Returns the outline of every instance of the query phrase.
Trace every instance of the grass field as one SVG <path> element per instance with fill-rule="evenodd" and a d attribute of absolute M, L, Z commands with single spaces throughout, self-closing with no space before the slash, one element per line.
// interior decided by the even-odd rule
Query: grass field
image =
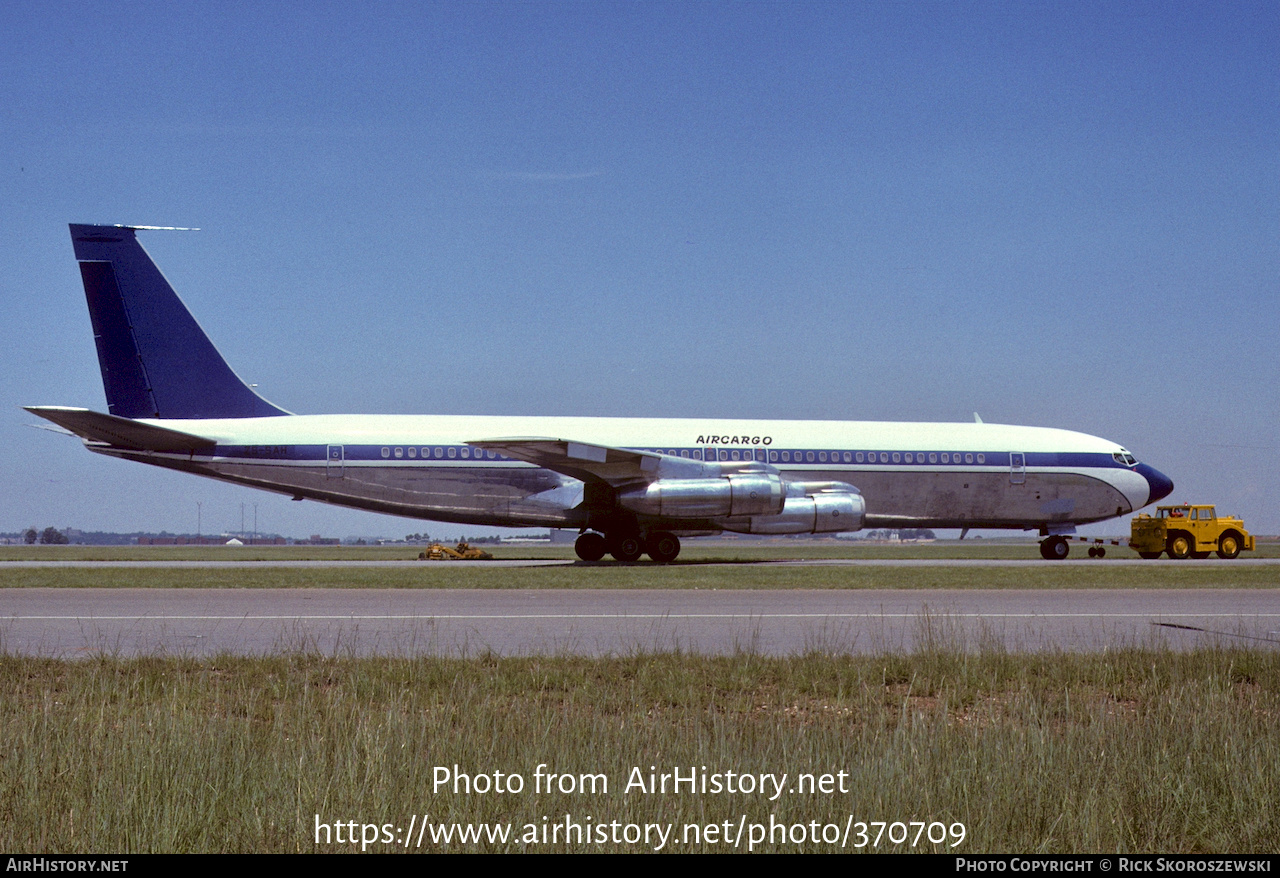
<path fill-rule="evenodd" d="M 753 589 L 770 588 L 1129 588 L 1276 587 L 1280 578 L 1280 567 L 1162 560 L 1135 564 L 1112 564 L 1109 558 L 1078 565 L 1033 564 L 998 567 L 913 566 L 909 567 L 781 566 L 772 562 L 799 559 L 865 558 L 875 560 L 1038 559 L 1034 545 L 980 545 L 951 543 L 916 546 L 858 546 L 822 541 L 810 545 L 744 546 L 692 544 L 675 564 L 571 564 L 513 569 L 476 562 L 415 562 L 416 553 L 404 548 L 354 547 L 253 547 L 226 549 L 219 547 L 7 547 L 0 551 L 0 588 L 53 587 L 287 588 L 292 587 L 357 588 L 487 588 L 510 589 L 588 588 Z M 236 560 L 265 562 L 262 567 L 33 568 L 4 565 L 5 560 L 162 561 Z M 573 558 L 571 548 L 498 549 L 501 558 Z M 331 560 L 335 567 L 274 568 L 269 561 Z M 406 561 L 401 567 L 342 566 L 341 561 Z M 1265 543 L 1252 557 L 1280 557 L 1280 547 Z M 1116 557 L 1133 558 L 1128 550 L 1112 549 Z"/>
<path fill-rule="evenodd" d="M 96 657 L 75 662 L 0 655 L 0 850 L 51 853 L 360 850 L 344 838 L 374 830 L 370 851 L 403 850 L 408 825 L 510 827 L 508 840 L 410 842 L 408 850 L 644 851 L 659 841 L 554 838 L 557 824 L 671 827 L 663 850 L 745 850 L 754 826 L 780 825 L 755 850 L 832 851 L 842 847 L 818 836 L 853 828 L 845 849 L 858 845 L 857 822 L 922 822 L 944 842 L 892 843 L 889 833 L 865 849 L 949 852 L 1274 852 L 1280 842 L 1280 654 L 1274 650 L 1125 648 L 1098 654 L 1022 655 L 951 647 L 944 632 L 923 652 L 872 656 L 720 657 L 644 653 L 612 658 L 352 658 L 304 654 L 206 659 Z M 0 586 L 530 588 L 1273 587 L 1277 567 L 1184 562 L 986 567 L 789 567 L 752 561 L 780 557 L 848 556 L 847 546 L 695 547 L 673 565 L 573 565 L 516 569 L 442 563 L 370 568 L 21 568 L 0 566 Z M 781 794 L 624 791 L 634 768 L 645 778 L 652 771 L 788 775 Z M 6 550 L 5 558 L 195 559 L 228 557 L 222 549 L 37 549 Z M 527 785 L 518 793 L 463 794 L 433 787 L 439 770 L 519 775 Z M 269 548 L 233 551 L 236 558 L 380 560 L 404 557 L 405 549 Z M 879 557 L 956 557 L 955 552 L 1034 554 L 1034 546 L 874 547 Z M 577 779 L 602 775 L 610 788 L 535 791 L 537 767 Z M 799 774 L 828 775 L 831 792 L 797 792 Z M 741 825 L 748 832 L 736 849 L 725 837 Z M 331 829 L 337 821 L 348 831 L 341 843 Z"/>
<path fill-rule="evenodd" d="M 616 659 L 340 659 L 309 657 L 57 661 L 0 657 L 0 848 L 15 852 L 275 851 L 358 850 L 360 846 L 315 837 L 317 824 L 389 824 L 396 843 L 373 842 L 370 851 L 400 850 L 410 821 L 511 824 L 515 837 L 502 841 L 411 843 L 410 850 L 649 850 L 657 841 L 520 841 L 520 833 L 561 821 L 674 825 L 671 850 L 725 850 L 728 843 L 681 835 L 686 824 L 843 827 L 851 821 L 963 823 L 963 843 L 879 844 L 877 850 L 965 852 L 1274 852 L 1280 844 L 1280 655 L 1272 651 L 1211 650 L 1192 653 L 1128 650 L 1102 655 L 1018 656 L 991 652 L 975 655 L 940 649 L 910 656 L 769 658 L 748 654 L 725 658 L 641 654 Z M 623 791 L 634 767 L 647 777 L 651 765 L 659 775 L 673 769 L 789 775 L 781 794 Z M 465 794 L 434 788 L 437 769 L 452 770 L 471 774 L 518 773 L 526 784 L 520 793 Z M 839 844 L 795 839 L 794 831 L 756 849 L 838 851 Z M 539 764 L 582 785 L 536 792 L 533 781 Z M 799 773 L 830 774 L 830 793 L 796 792 Z M 609 784 L 590 791 L 579 776 L 595 774 Z"/>
<path fill-rule="evenodd" d="M 828 540 L 786 540 L 755 542 L 716 540 L 687 540 L 676 566 L 701 563 L 775 561 L 805 559 L 927 560 L 1040 560 L 1035 539 L 1018 539 L 950 541 L 894 544 Z M 0 562 L 11 561 L 304 561 L 408 561 L 416 559 L 423 546 L 259 546 L 230 547 L 214 546 L 0 546 Z M 503 560 L 577 560 L 571 546 L 527 545 L 482 546 Z M 1259 539 L 1256 551 L 1243 553 L 1241 558 L 1280 558 L 1280 539 Z M 1137 559 L 1136 554 L 1125 547 L 1107 546 L 1108 558 L 1097 561 L 1100 565 L 1115 559 Z M 1087 558 L 1085 543 L 1073 543 L 1071 558 Z"/>
<path fill-rule="evenodd" d="M 0 588 L 58 587 L 133 588 L 335 588 L 604 589 L 821 589 L 904 588 L 908 589 L 1011 588 L 1273 588 L 1280 584 L 1280 568 L 1221 565 L 1200 568 L 1173 565 L 1090 567 L 967 568 L 939 567 L 886 568 L 739 566 L 673 566 L 643 565 L 586 567 L 486 568 L 478 564 L 414 566 L 403 568 L 71 568 L 0 568 Z"/>

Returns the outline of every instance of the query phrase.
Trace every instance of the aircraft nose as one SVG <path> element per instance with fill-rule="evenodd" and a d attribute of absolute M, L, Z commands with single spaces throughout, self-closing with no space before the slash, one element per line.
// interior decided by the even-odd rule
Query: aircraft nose
<path fill-rule="evenodd" d="M 1149 487 L 1149 496 L 1145 505 L 1157 502 L 1172 493 L 1174 485 L 1171 479 L 1159 471 L 1145 464 L 1138 464 L 1134 470 L 1144 477 Z"/>

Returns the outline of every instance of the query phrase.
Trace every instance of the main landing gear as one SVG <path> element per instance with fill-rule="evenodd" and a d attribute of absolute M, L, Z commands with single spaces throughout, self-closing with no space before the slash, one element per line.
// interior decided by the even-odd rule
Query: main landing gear
<path fill-rule="evenodd" d="M 1040 552 L 1043 558 L 1047 560 L 1063 560 L 1068 557 L 1070 549 L 1067 539 L 1061 536 L 1052 536 L 1045 539 L 1040 542 Z"/>
<path fill-rule="evenodd" d="M 667 563 L 675 560 L 681 549 L 680 540 L 673 534 L 666 532 L 651 532 L 647 535 L 627 534 L 608 536 L 591 531 L 580 534 L 575 544 L 575 552 L 582 560 L 592 562 L 601 560 L 606 553 L 611 554 L 617 561 L 634 562 L 646 553 L 656 562 Z"/>

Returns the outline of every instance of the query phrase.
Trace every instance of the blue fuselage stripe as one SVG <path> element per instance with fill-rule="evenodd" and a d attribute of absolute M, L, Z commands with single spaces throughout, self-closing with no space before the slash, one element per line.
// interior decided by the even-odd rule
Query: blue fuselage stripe
<path fill-rule="evenodd" d="M 769 449 L 767 462 L 782 469 L 829 467 L 852 470 L 902 469 L 997 470 L 1012 469 L 1014 454 L 1020 454 L 1027 469 L 1132 469 L 1104 452 L 1000 452 L 986 451 L 910 452 L 861 449 L 857 451 L 827 448 L 820 451 L 815 449 Z M 275 461 L 297 463 L 334 464 L 393 463 L 397 464 L 474 463 L 493 464 L 518 462 L 499 454 L 482 451 L 467 445 L 292 445 L 219 445 L 214 450 L 214 458 L 245 463 Z M 703 448 L 628 449 L 652 451 L 700 460 Z M 766 462 L 748 450 L 737 450 L 737 460 Z M 716 458 L 734 463 L 733 450 L 724 449 L 730 456 Z"/>

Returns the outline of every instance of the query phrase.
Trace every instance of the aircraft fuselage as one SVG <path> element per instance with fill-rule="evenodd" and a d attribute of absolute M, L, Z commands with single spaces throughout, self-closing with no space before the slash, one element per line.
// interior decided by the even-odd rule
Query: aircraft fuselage
<path fill-rule="evenodd" d="M 88 443 L 91 450 L 309 499 L 404 516 L 479 525 L 581 527 L 591 524 L 582 481 L 467 443 L 476 439 L 512 435 L 572 436 L 588 442 L 694 460 L 768 463 L 788 481 L 830 481 L 854 484 L 865 499 L 864 527 L 941 527 L 1040 528 L 1092 522 L 1127 514 L 1148 503 L 1153 491 L 1144 465 L 1124 463 L 1124 449 L 1108 440 L 1064 430 L 991 424 L 793 421 L 734 421 L 734 431 L 711 432 L 701 420 L 657 419 L 324 415 L 269 418 L 143 421 L 215 440 L 211 453 L 159 453 Z M 733 530 L 731 518 L 681 520 L 677 531 Z M 754 443 L 719 444 L 743 436 Z"/>

